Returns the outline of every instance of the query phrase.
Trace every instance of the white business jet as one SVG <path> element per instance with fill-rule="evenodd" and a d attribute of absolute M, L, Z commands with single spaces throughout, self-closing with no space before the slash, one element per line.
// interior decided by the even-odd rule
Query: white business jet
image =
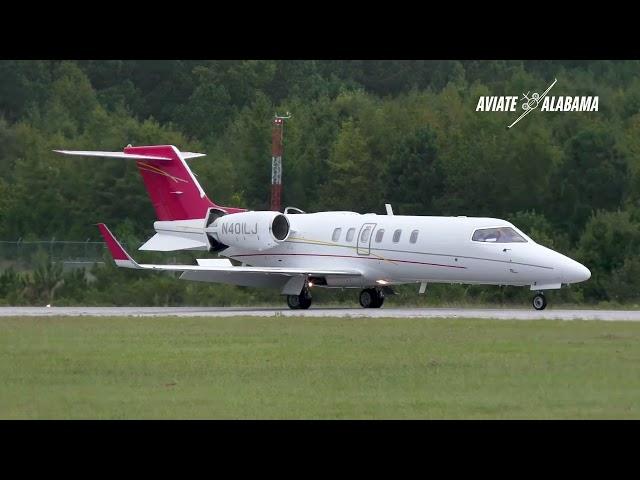
<path fill-rule="evenodd" d="M 172 145 L 127 147 L 122 152 L 104 152 L 56 150 L 60 154 L 124 158 L 136 161 L 156 212 L 155 235 L 139 249 L 158 251 L 201 250 L 218 253 L 219 259 L 197 259 L 197 265 L 169 265 L 139 264 L 126 252 L 104 224 L 99 224 L 99 228 L 118 267 L 182 272 L 180 279 L 248 286 L 277 288 L 286 298 L 291 309 L 307 309 L 311 304 L 311 288 L 356 288 L 361 290 L 359 300 L 363 308 L 380 308 L 394 285 L 415 284 L 423 294 L 428 283 L 448 283 L 527 286 L 534 292 L 533 307 L 540 311 L 548 305 L 543 291 L 590 279 L 590 271 L 583 265 L 557 252 L 538 244 L 511 223 L 496 218 L 417 216 L 394 215 L 389 204 L 386 215 L 364 214 L 342 211 L 308 213 L 289 207 L 283 213 L 272 211 L 256 211 L 216 205 L 208 198 L 184 160 L 204 155 L 179 150 Z"/>

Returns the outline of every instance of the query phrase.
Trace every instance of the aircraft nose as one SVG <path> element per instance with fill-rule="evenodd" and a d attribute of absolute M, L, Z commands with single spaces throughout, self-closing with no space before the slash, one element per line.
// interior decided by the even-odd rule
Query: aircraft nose
<path fill-rule="evenodd" d="M 563 273 L 563 277 L 564 283 L 575 283 L 582 282 L 587 280 L 591 277 L 591 273 L 589 269 L 583 265 L 575 261 L 571 260 L 565 264 L 562 269 Z"/>

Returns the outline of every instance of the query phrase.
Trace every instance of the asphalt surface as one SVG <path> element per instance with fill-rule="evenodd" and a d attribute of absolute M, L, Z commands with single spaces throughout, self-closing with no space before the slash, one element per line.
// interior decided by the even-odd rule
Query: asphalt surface
<path fill-rule="evenodd" d="M 364 317 L 425 318 L 479 318 L 533 320 L 540 319 L 630 321 L 640 321 L 640 310 L 577 310 L 547 309 L 543 311 L 536 311 L 532 309 L 485 309 L 451 308 L 386 308 L 374 309 L 352 308 L 316 308 L 312 307 L 308 310 L 295 310 L 276 308 L 215 307 L 0 307 L 0 317 L 15 316 L 121 316 L 142 317 L 165 316 L 190 317 L 195 316 L 220 317 L 243 316 L 266 316 L 345 317 L 360 318 Z"/>

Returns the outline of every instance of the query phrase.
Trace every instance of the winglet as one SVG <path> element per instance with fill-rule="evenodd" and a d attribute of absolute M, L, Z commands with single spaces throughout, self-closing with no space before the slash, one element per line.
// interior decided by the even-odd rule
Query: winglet
<path fill-rule="evenodd" d="M 116 264 L 118 267 L 133 268 L 141 268 L 129 255 L 104 223 L 99 223 L 98 227 Z"/>

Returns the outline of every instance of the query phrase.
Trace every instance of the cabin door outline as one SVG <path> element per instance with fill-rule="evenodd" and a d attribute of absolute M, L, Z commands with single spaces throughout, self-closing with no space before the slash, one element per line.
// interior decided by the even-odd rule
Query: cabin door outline
<path fill-rule="evenodd" d="M 356 240 L 357 248 L 357 254 L 365 256 L 370 254 L 371 248 L 371 244 L 373 236 L 377 223 L 364 223 L 360 229 Z M 369 236 L 364 242 L 362 236 L 362 235 L 366 228 L 370 228 Z"/>

